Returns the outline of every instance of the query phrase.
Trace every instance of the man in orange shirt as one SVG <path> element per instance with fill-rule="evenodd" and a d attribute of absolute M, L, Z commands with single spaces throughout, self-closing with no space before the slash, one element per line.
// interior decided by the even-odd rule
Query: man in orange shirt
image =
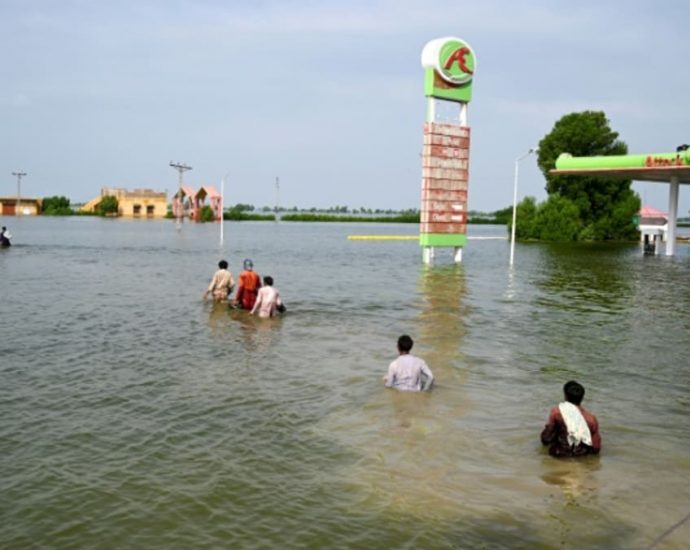
<path fill-rule="evenodd" d="M 251 310 L 255 303 L 258 291 L 261 286 L 261 281 L 259 275 L 253 271 L 253 263 L 251 259 L 245 259 L 243 264 L 244 270 L 239 274 L 234 304 L 236 306 L 240 306 L 242 309 Z"/>

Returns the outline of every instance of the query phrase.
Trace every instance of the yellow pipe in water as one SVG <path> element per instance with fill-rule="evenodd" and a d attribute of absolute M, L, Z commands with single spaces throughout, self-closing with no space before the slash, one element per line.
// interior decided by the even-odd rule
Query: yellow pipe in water
<path fill-rule="evenodd" d="M 419 240 L 419 235 L 349 235 L 347 240 Z"/>
<path fill-rule="evenodd" d="M 419 240 L 419 235 L 350 235 L 346 237 L 349 240 L 403 240 L 408 241 L 415 240 Z M 477 237 L 468 236 L 467 240 L 506 240 L 507 236 L 475 236 Z"/>

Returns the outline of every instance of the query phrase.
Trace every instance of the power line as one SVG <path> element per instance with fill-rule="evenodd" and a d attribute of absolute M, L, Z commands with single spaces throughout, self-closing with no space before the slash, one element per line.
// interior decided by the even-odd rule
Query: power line
<path fill-rule="evenodd" d="M 177 227 L 180 228 L 183 212 L 183 201 L 182 197 L 183 177 L 184 172 L 192 169 L 192 167 L 182 163 L 175 163 L 170 161 L 169 165 L 177 170 L 179 175 L 178 182 L 178 199 L 179 203 L 178 206 Z"/>
<path fill-rule="evenodd" d="M 17 177 L 17 199 L 15 209 L 15 216 L 19 216 L 21 211 L 20 207 L 21 193 L 21 181 L 22 177 L 28 174 L 24 172 L 12 172 L 12 176 L 13 175 Z"/>

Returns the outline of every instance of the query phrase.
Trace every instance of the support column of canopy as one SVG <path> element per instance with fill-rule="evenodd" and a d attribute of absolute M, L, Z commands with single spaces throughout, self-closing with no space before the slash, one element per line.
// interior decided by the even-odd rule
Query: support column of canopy
<path fill-rule="evenodd" d="M 666 256 L 673 256 L 675 252 L 676 235 L 679 187 L 679 178 L 675 176 L 671 178 L 669 192 L 668 225 L 666 252 Z"/>

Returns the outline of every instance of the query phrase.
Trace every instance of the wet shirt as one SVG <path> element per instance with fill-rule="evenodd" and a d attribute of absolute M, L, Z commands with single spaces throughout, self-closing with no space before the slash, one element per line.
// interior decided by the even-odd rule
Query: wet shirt
<path fill-rule="evenodd" d="M 550 412 L 548 420 L 541 434 L 541 440 L 543 445 L 549 445 L 549 454 L 556 457 L 573 457 L 591 454 L 598 454 L 601 448 L 601 437 L 599 431 L 597 418 L 583 407 L 579 406 L 578 407 L 589 428 L 591 434 L 592 442 L 591 446 L 581 443 L 576 446 L 571 446 L 568 441 L 568 430 L 562 415 L 558 407 L 554 407 Z"/>
<path fill-rule="evenodd" d="M 219 269 L 214 274 L 210 284 L 209 283 L 208 291 L 214 293 L 214 295 L 219 294 L 223 292 L 227 295 L 234 283 L 232 275 L 230 271 L 226 269 Z"/>
<path fill-rule="evenodd" d="M 413 355 L 407 354 L 402 354 L 389 365 L 385 386 L 404 391 L 419 391 L 423 389 L 429 389 L 434 379 L 431 371 L 424 360 Z M 423 375 L 426 376 L 426 382 L 424 383 Z"/>
<path fill-rule="evenodd" d="M 256 299 L 258 289 L 261 287 L 261 282 L 259 276 L 255 271 L 245 270 L 240 273 L 238 280 L 238 286 L 236 296 L 236 301 L 240 303 L 244 309 L 252 310 Z"/>
<path fill-rule="evenodd" d="M 260 317 L 269 317 L 274 316 L 277 306 L 281 304 L 281 299 L 278 291 L 271 286 L 263 286 L 258 292 L 256 301 L 252 309 L 251 313 L 254 313 L 258 309 Z"/>

